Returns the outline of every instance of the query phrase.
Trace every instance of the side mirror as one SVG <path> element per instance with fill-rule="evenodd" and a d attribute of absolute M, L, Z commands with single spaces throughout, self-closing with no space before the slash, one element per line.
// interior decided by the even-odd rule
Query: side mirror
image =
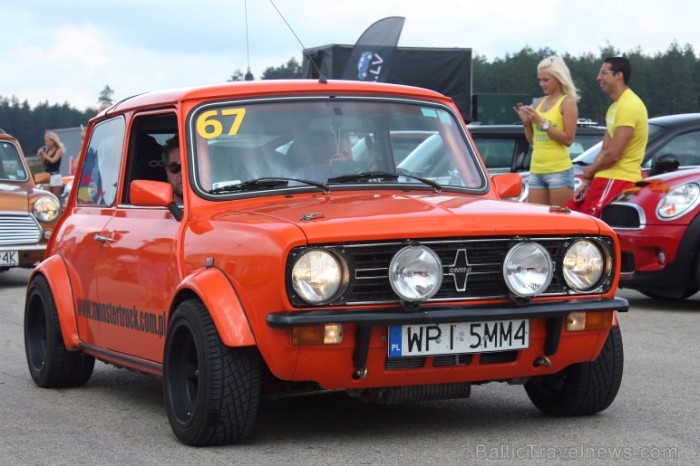
<path fill-rule="evenodd" d="M 522 193 L 522 179 L 520 173 L 505 173 L 492 176 L 491 179 L 494 190 L 500 198 L 518 198 Z"/>
<path fill-rule="evenodd" d="M 129 190 L 130 202 L 134 205 L 148 207 L 168 207 L 173 201 L 173 188 L 171 184 L 167 182 L 154 181 L 150 180 L 133 180 L 130 184 L 130 192 Z"/>

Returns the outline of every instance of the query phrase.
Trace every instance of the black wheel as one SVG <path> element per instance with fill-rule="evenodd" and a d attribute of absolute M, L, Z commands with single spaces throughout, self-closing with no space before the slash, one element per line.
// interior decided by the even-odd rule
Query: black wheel
<path fill-rule="evenodd" d="M 41 387 L 50 388 L 82 386 L 89 380 L 92 374 L 95 361 L 94 357 L 78 352 L 68 351 L 65 346 L 55 304 L 51 290 L 44 276 L 37 275 L 31 282 L 28 289 L 24 322 L 25 350 L 30 374 L 35 383 Z"/>
<path fill-rule="evenodd" d="M 199 446 L 234 443 L 246 437 L 252 428 L 257 413 L 260 397 L 261 362 L 255 347 L 231 348 L 223 345 L 207 309 L 198 300 L 189 300 L 180 304 L 173 315 L 167 332 L 164 356 L 163 381 L 165 402 L 170 425 L 177 438 L 185 444 Z"/>
<path fill-rule="evenodd" d="M 557 416 L 567 416 L 588 415 L 605 410 L 613 401 L 621 384 L 623 369 L 623 348 L 621 334 L 619 327 L 613 326 L 598 357 L 594 362 L 575 364 L 569 367 L 560 373 L 531 380 L 525 384 L 525 389 L 532 403 L 544 413 Z"/>
<path fill-rule="evenodd" d="M 695 294 L 698 290 L 695 288 L 690 288 L 683 291 L 680 295 L 676 295 L 673 293 L 669 293 L 662 290 L 637 290 L 642 294 L 648 297 L 653 299 L 664 300 L 683 300 Z"/>

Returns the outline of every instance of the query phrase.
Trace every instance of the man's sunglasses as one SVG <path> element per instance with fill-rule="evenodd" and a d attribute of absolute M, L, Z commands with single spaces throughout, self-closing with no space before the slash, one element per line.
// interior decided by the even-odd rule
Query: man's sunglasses
<path fill-rule="evenodd" d="M 176 174 L 181 172 L 181 163 L 179 162 L 170 162 L 168 163 L 167 163 L 166 167 L 169 172 L 173 174 Z"/>

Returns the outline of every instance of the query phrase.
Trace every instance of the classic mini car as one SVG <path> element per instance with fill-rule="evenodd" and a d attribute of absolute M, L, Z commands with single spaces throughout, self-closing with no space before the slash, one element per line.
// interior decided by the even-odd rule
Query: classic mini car
<path fill-rule="evenodd" d="M 342 391 L 365 402 L 390 403 L 468 397 L 472 384 L 499 381 L 522 384 L 536 407 L 552 415 L 583 415 L 605 410 L 614 400 L 622 378 L 623 352 L 616 311 L 627 311 L 628 301 L 615 297 L 619 276 L 619 245 L 615 233 L 601 220 L 562 209 L 499 200 L 520 191 L 519 174 L 488 177 L 452 100 L 433 91 L 380 83 L 270 80 L 188 88 L 144 94 L 119 102 L 90 121 L 74 188 L 44 261 L 31 274 L 26 297 L 25 342 L 30 377 L 41 387 L 79 386 L 89 381 L 96 359 L 162 378 L 167 415 L 175 436 L 186 445 L 226 444 L 243 439 L 253 427 L 259 403 L 272 397 Z M 435 170 L 423 176 L 397 168 L 391 134 L 400 131 L 431 131 L 444 144 Z M 358 161 L 342 146 L 371 138 L 371 156 Z M 181 164 L 160 156 L 173 137 L 180 144 Z M 165 168 L 175 186 L 182 186 L 183 202 L 176 202 Z"/>
<path fill-rule="evenodd" d="M 60 212 L 59 202 L 54 195 L 46 191 L 38 189 L 29 169 L 20 145 L 17 139 L 0 130 L 0 272 L 15 267 L 30 268 L 43 259 L 47 244 Z"/>
<path fill-rule="evenodd" d="M 604 208 L 601 216 L 618 234 L 622 251 L 621 279 L 620 283 L 622 287 L 635 289 L 648 296 L 661 299 L 685 299 L 700 291 L 700 168 L 677 171 L 647 178 L 635 187 L 622 194 L 611 204 Z"/>
<path fill-rule="evenodd" d="M 490 174 L 516 172 L 520 172 L 523 180 L 523 190 L 518 200 L 522 201 L 526 199 L 528 194 L 527 183 L 532 147 L 526 139 L 522 124 L 502 125 L 492 125 L 470 124 L 469 129 L 471 135 L 474 140 L 488 170 Z M 581 121 L 577 127 L 575 140 L 569 148 L 572 160 L 602 140 L 606 128 L 587 121 Z"/>

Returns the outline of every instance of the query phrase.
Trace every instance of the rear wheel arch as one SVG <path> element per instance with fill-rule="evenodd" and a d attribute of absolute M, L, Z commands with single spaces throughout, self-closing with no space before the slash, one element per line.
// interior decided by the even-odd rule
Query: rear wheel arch
<path fill-rule="evenodd" d="M 61 255 L 53 255 L 43 261 L 33 270 L 28 282 L 29 285 L 39 277 L 43 278 L 47 282 L 52 294 L 60 324 L 63 341 L 68 350 L 79 350 L 80 339 L 78 333 L 73 288 L 66 265 Z"/>

